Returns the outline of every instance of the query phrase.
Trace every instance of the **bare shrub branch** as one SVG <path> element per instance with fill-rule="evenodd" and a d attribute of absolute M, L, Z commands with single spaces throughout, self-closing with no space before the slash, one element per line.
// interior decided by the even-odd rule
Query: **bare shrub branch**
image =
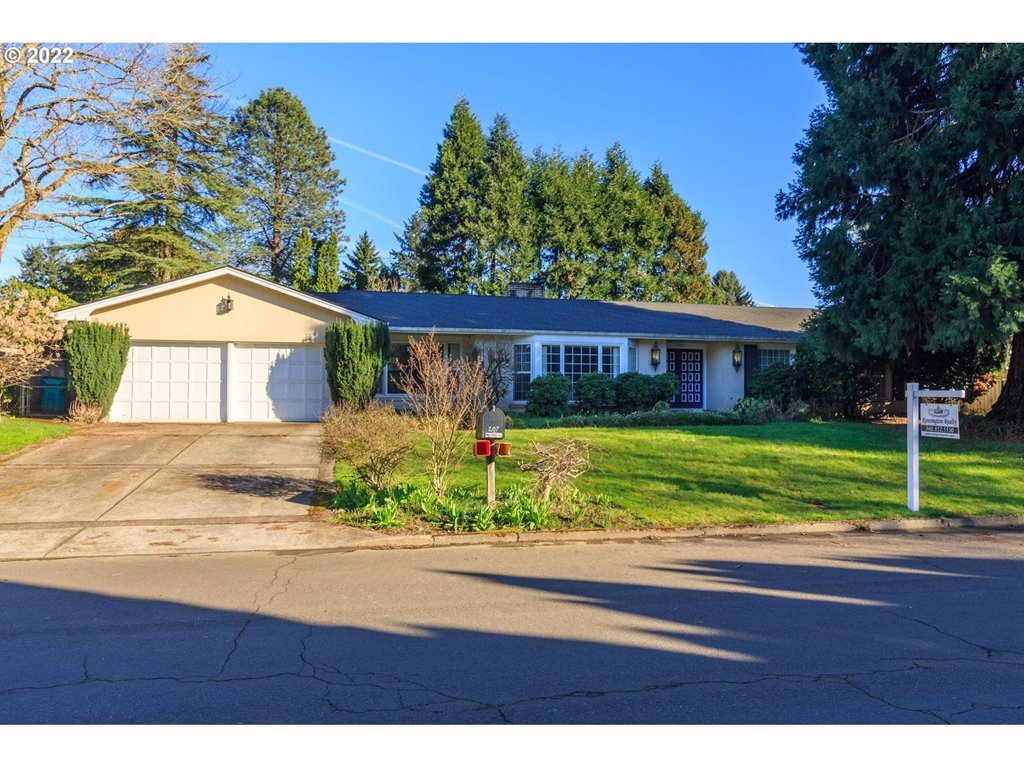
<path fill-rule="evenodd" d="M 598 450 L 588 442 L 571 438 L 542 445 L 534 440 L 530 445 L 536 457 L 531 461 L 520 460 L 518 463 L 521 470 L 536 473 L 538 479 L 533 495 L 544 501 L 549 501 L 553 490 L 560 491 L 570 487 L 574 480 L 592 468 L 592 452 Z"/>
<path fill-rule="evenodd" d="M 25 290 L 16 295 L 0 298 L 0 399 L 8 387 L 23 384 L 58 356 L 64 332 L 64 323 L 53 316 L 58 299 L 52 296 L 46 304 L 29 297 Z"/>
<path fill-rule="evenodd" d="M 351 465 L 357 476 L 374 492 L 387 491 L 393 486 L 394 475 L 414 447 L 416 425 L 410 417 L 397 411 L 392 404 L 372 399 L 362 408 L 350 402 L 333 406 L 323 415 L 321 422 L 321 446 L 324 454 L 336 460 L 341 460 Z"/>
<path fill-rule="evenodd" d="M 484 406 L 495 406 L 509 394 L 511 383 L 513 360 L 513 348 L 511 344 L 498 341 L 482 341 L 474 344 L 470 358 L 479 359 L 488 385 L 488 396 Z"/>
<path fill-rule="evenodd" d="M 422 338 L 409 337 L 409 360 L 399 369 L 399 385 L 408 395 L 410 407 L 429 441 L 432 488 L 439 497 L 444 497 L 449 475 L 460 467 L 468 454 L 470 436 L 466 431 L 487 399 L 488 385 L 480 360 L 471 358 L 453 359 L 446 358 L 442 347 L 432 331 L 429 336 Z"/>

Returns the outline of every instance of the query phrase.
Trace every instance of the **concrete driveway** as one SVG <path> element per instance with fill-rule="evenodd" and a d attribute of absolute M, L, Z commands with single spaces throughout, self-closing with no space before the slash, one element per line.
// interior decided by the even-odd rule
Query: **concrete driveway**
<path fill-rule="evenodd" d="M 320 469 L 318 424 L 142 424 L 138 425 L 103 425 L 80 430 L 65 438 L 35 447 L 0 464 L 0 557 L 78 556 L 107 553 L 115 544 L 119 552 L 220 551 L 239 548 L 240 538 L 254 542 L 254 548 L 267 548 L 265 539 L 285 530 L 314 533 L 320 526 L 309 519 L 309 510 Z"/>

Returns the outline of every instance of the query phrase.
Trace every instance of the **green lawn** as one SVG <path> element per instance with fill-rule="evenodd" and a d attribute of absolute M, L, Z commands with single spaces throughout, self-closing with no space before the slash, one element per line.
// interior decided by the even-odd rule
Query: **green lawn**
<path fill-rule="evenodd" d="M 513 457 L 497 459 L 498 489 L 528 481 L 514 460 L 528 453 L 530 441 L 550 441 L 569 436 L 586 439 L 605 450 L 596 456 L 596 469 L 576 482 L 583 493 L 607 495 L 617 512 L 608 524 L 619 526 L 699 526 L 774 522 L 907 517 L 905 427 L 858 423 L 773 423 L 768 425 L 661 428 L 514 429 L 506 434 L 513 447 Z M 988 441 L 923 439 L 921 463 L 921 516 L 962 516 L 1024 512 L 1024 444 Z M 484 460 L 469 457 L 453 482 L 483 494 Z M 402 480 L 427 486 L 425 445 L 419 445 Z M 338 479 L 350 477 L 347 467 L 338 466 Z"/>
<path fill-rule="evenodd" d="M 40 420 L 21 419 L 8 417 L 0 417 L 0 456 L 9 453 L 36 442 L 64 435 L 70 430 L 69 426 L 56 422 Z"/>

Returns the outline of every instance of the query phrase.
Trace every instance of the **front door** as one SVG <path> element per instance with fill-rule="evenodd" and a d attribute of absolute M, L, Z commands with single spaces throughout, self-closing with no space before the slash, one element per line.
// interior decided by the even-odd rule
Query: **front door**
<path fill-rule="evenodd" d="M 667 349 L 667 356 L 668 371 L 679 379 L 679 387 L 675 396 L 669 404 L 674 408 L 703 408 L 703 350 Z"/>

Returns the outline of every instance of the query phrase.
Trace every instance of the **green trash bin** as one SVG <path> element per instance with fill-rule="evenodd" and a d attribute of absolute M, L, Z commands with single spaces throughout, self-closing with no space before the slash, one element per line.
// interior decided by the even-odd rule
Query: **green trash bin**
<path fill-rule="evenodd" d="M 43 411 L 55 413 L 62 412 L 67 409 L 67 380 L 63 378 L 54 378 L 44 377 L 42 380 L 42 399 L 41 406 Z"/>

